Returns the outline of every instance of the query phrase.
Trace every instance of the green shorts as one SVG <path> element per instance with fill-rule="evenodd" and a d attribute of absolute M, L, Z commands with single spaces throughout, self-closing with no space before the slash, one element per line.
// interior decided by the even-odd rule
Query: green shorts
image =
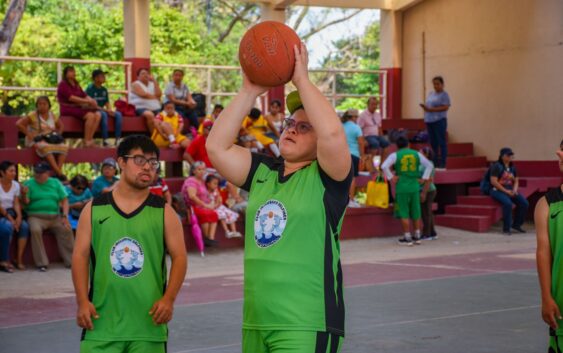
<path fill-rule="evenodd" d="M 411 192 L 409 193 L 397 193 L 395 199 L 395 210 L 397 214 L 400 219 L 408 219 L 417 220 L 421 218 L 420 195 L 418 192 Z"/>
<path fill-rule="evenodd" d="M 80 352 L 83 353 L 166 353 L 166 342 L 133 341 L 104 341 L 82 340 L 80 346 Z"/>
<path fill-rule="evenodd" d="M 562 351 L 563 347 L 563 336 L 557 336 L 554 330 L 550 328 L 549 330 L 550 336 L 549 344 L 548 353 L 558 353 Z"/>
<path fill-rule="evenodd" d="M 344 337 L 325 332 L 307 331 L 287 331 L 251 330 L 243 329 L 242 348 L 242 352 L 255 353 L 339 353 L 341 346 Z"/>

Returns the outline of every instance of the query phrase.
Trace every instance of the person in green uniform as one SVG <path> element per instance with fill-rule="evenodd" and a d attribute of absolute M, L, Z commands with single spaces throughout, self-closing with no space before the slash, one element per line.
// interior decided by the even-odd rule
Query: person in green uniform
<path fill-rule="evenodd" d="M 537 203 L 534 216 L 537 236 L 537 266 L 541 292 L 541 312 L 544 322 L 549 325 L 549 353 L 557 353 L 563 351 L 563 319 L 560 309 L 563 304 L 563 240 L 561 236 L 563 232 L 563 183 L 560 187 L 550 190 Z M 563 142 L 562 140 L 558 152 L 560 170 L 563 174 Z"/>
<path fill-rule="evenodd" d="M 138 135 L 132 135 L 124 138 L 118 147 L 118 163 L 122 176 L 118 185 L 112 191 L 96 197 L 83 208 L 76 233 L 76 243 L 72 261 L 72 275 L 78 307 L 77 324 L 84 329 L 82 333 L 80 351 L 84 353 L 96 352 L 165 353 L 168 336 L 167 324 L 172 318 L 174 300 L 183 283 L 186 273 L 187 261 L 182 227 L 173 209 L 161 198 L 150 193 L 149 188 L 156 176 L 156 171 L 159 165 L 159 150 L 149 137 Z M 166 251 L 171 255 L 170 279 L 167 284 Z"/>
<path fill-rule="evenodd" d="M 420 175 L 419 169 L 421 165 L 425 168 L 421 179 L 426 182 L 430 178 L 433 168 L 432 163 L 418 151 L 408 148 L 408 138 L 401 136 L 395 141 L 399 151 L 390 154 L 383 163 L 381 167 L 388 179 L 395 181 L 395 207 L 402 224 L 404 232 L 404 236 L 398 240 L 399 244 L 411 246 L 414 244 L 420 244 L 421 234 L 421 215 L 419 181 Z M 415 233 L 413 237 L 410 231 L 410 221 L 412 220 Z M 391 166 L 394 166 L 395 174 L 390 171 Z"/>
<path fill-rule="evenodd" d="M 339 352 L 344 334 L 344 307 L 339 238 L 342 221 L 349 199 L 348 192 L 352 177 L 351 158 L 342 124 L 331 105 L 308 78 L 308 58 L 305 46 L 295 47 L 296 62 L 292 80 L 298 91 L 290 93 L 287 98 L 287 104 L 291 117 L 284 121 L 279 143 L 281 159 L 253 153 L 247 149 L 233 144 L 244 118 L 259 96 L 268 89 L 254 84 L 244 75 L 241 90 L 217 120 L 206 142 L 209 157 L 219 173 L 232 183 L 250 192 L 246 214 L 244 294 L 242 351 L 248 353 L 292 353 Z"/>

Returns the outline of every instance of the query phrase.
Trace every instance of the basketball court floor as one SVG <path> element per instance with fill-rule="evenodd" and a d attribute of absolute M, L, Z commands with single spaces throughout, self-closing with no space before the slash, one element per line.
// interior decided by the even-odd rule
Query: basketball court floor
<path fill-rule="evenodd" d="M 495 232 L 479 234 L 439 227 L 440 239 L 411 248 L 399 247 L 393 238 L 353 240 L 342 242 L 347 332 L 342 353 L 403 352 L 444 353 L 449 352 L 519 352 L 534 353 L 547 351 L 547 329 L 540 316 L 540 299 L 535 264 L 535 235 L 531 233 L 506 237 Z M 168 353 L 202 352 L 213 353 L 240 352 L 242 296 L 242 250 L 210 252 L 203 259 L 194 254 L 190 259 L 189 275 L 177 300 L 174 318 L 170 326 Z M 69 270 L 54 265 L 46 274 L 30 271 L 13 274 L 0 274 L 0 352 L 78 352 L 80 331 L 74 323 L 75 306 Z"/>

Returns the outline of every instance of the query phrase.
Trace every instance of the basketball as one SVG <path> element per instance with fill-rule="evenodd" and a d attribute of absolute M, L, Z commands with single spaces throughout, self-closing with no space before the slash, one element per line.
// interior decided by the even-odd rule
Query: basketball
<path fill-rule="evenodd" d="M 282 85 L 290 81 L 293 74 L 295 61 L 294 50 L 294 45 L 300 45 L 301 41 L 293 29 L 282 23 L 274 21 L 265 21 L 250 28 L 245 34 L 240 42 L 239 51 L 239 59 L 241 67 L 250 80 L 254 83 L 262 86 L 273 87 Z"/>

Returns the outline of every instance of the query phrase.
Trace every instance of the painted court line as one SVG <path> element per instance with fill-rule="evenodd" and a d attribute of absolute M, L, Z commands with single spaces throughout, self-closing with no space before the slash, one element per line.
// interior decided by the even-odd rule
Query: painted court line
<path fill-rule="evenodd" d="M 388 323 L 384 323 L 373 325 L 375 327 L 384 327 L 401 325 L 417 323 L 434 321 L 452 319 L 467 317 L 500 313 L 516 311 L 536 309 L 540 307 L 540 305 L 534 305 L 530 306 L 524 306 L 502 309 L 469 313 L 453 315 L 413 320 L 403 321 Z"/>

